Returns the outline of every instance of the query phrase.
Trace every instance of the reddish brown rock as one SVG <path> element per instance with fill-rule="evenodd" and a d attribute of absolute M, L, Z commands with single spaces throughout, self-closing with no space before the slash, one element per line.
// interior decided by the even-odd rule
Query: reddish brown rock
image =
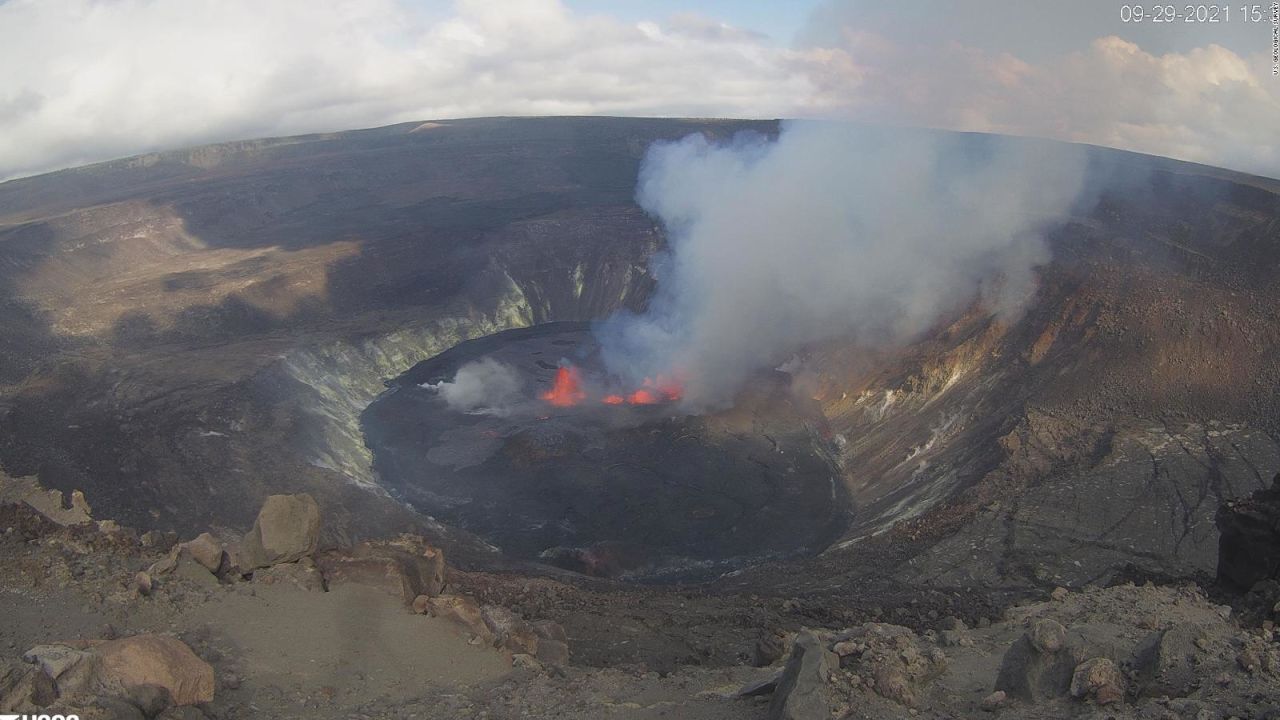
<path fill-rule="evenodd" d="M 195 655 L 185 643 L 172 637 L 156 635 L 138 635 L 105 642 L 95 648 L 94 653 L 100 660 L 100 676 L 105 685 L 127 692 L 132 688 L 149 685 L 165 689 L 176 706 L 211 702 L 214 694 L 215 680 L 213 668 Z"/>
<path fill-rule="evenodd" d="M 481 610 L 471 599 L 463 596 L 449 595 L 442 595 L 432 598 L 425 598 L 426 612 L 432 616 L 448 620 L 468 632 L 479 637 L 487 643 L 492 644 L 496 638 L 486 623 Z"/>
<path fill-rule="evenodd" d="M 1075 668 L 1070 687 L 1072 697 L 1093 699 L 1098 705 L 1105 705 L 1123 700 L 1125 693 L 1126 682 L 1123 673 L 1109 658 L 1092 658 L 1080 664 Z"/>

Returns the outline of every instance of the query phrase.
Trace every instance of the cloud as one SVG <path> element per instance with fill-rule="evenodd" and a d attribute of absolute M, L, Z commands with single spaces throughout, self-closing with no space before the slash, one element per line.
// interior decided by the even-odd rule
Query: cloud
<path fill-rule="evenodd" d="M 218 140 L 358 127 L 421 119 L 510 114 L 622 114 L 763 117 L 785 115 L 804 104 L 812 89 L 807 76 L 787 59 L 793 53 L 762 38 L 691 16 L 679 16 L 666 26 L 655 23 L 626 24 L 606 16 L 575 14 L 555 0 L 461 1 L 442 16 L 430 16 L 395 1 L 319 2 L 312 0 L 14 0 L 0 5 L 0 63 L 8 76 L 0 89 L 0 178 L 153 150 Z"/>
<path fill-rule="evenodd" d="M 847 27 L 835 37 L 825 37 L 828 70 L 813 76 L 818 87 L 813 105 L 831 108 L 830 115 L 886 124 L 1035 136 L 1108 146 L 1224 166 L 1276 177 L 1280 175 L 1280 137 L 1273 130 L 1280 115 L 1280 84 L 1270 74 L 1270 60 L 1262 51 L 1245 57 L 1217 44 L 1157 55 L 1115 35 L 1101 36 L 1079 49 L 1033 63 L 1005 51 L 971 46 L 952 40 L 933 44 Z"/>
<path fill-rule="evenodd" d="M 463 1 L 433 4 L 403 0 L 272 0 L 11 0 L 0 4 L 0 64 L 7 72 L 0 89 L 0 179 L 149 151 L 215 141 L 364 127 L 411 120 L 490 115 L 602 114 L 672 116 L 851 118 L 876 122 L 1045 136 L 1121 147 L 1280 175 L 1280 141 L 1271 130 L 1280 114 L 1280 84 L 1272 79 L 1264 42 L 1249 56 L 1212 44 L 1155 54 L 1119 37 L 1089 38 L 1052 55 L 1027 57 L 1026 33 L 1053 34 L 1055 28 L 1030 21 L 1024 8 L 1017 23 L 978 23 L 950 38 L 904 6 L 876 6 L 876 16 L 819 12 L 825 31 L 802 46 L 785 47 L 719 19 L 689 13 L 637 23 L 571 10 L 558 0 Z"/>
<path fill-rule="evenodd" d="M 700 135 L 652 146 L 643 164 L 638 199 L 644 208 L 662 220 L 671 235 L 671 254 L 658 263 L 658 288 L 645 314 L 617 314 L 597 328 L 607 368 L 627 382 L 666 373 L 685 379 L 685 403 L 692 411 L 727 405 L 753 372 L 779 365 L 812 343 L 847 336 L 869 345 L 910 339 L 950 312 L 983 295 L 991 309 L 1011 317 L 1034 290 L 1033 267 L 1049 257 L 1040 233 L 1062 219 L 1080 191 L 1086 159 L 1082 150 L 996 137 L 984 144 L 952 136 L 870 130 L 843 124 L 801 122 L 787 124 L 776 143 L 748 135 L 726 145 L 710 143 Z"/>

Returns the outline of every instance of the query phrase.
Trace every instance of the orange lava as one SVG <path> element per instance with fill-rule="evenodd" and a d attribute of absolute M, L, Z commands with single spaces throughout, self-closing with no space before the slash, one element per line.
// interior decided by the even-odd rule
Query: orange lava
<path fill-rule="evenodd" d="M 651 405 L 659 402 L 657 394 L 645 388 L 641 388 L 630 394 L 627 399 L 628 403 L 634 405 Z"/>
<path fill-rule="evenodd" d="M 585 399 L 586 393 L 582 390 L 580 375 L 576 367 L 570 366 L 561 366 L 557 371 L 551 389 L 541 394 L 542 399 L 557 407 L 571 407 Z"/>
<path fill-rule="evenodd" d="M 652 405 L 679 401 L 683 395 L 683 384 L 672 375 L 660 374 L 654 378 L 645 378 L 640 387 L 626 395 L 613 393 L 600 397 L 600 402 L 609 405 Z M 580 371 L 573 365 L 565 365 L 558 368 L 551 388 L 538 397 L 556 407 L 571 407 L 579 404 L 587 398 L 587 392 L 583 389 Z"/>

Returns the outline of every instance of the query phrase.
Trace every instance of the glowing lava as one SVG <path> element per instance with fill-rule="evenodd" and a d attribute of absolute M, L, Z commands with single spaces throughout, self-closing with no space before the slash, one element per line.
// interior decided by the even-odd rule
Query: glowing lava
<path fill-rule="evenodd" d="M 565 365 L 558 368 L 551 389 L 541 394 L 542 399 L 557 407 L 570 407 L 576 405 L 586 398 L 586 393 L 581 387 L 580 373 L 576 367 L 569 365 Z"/>
<path fill-rule="evenodd" d="M 599 402 L 609 405 L 653 405 L 681 400 L 683 393 L 683 385 L 675 377 L 663 374 L 653 378 L 645 378 L 640 387 L 627 394 L 610 393 L 601 397 Z M 556 407 L 571 407 L 577 405 L 587 398 L 587 392 L 584 390 L 580 371 L 573 365 L 562 365 L 557 371 L 551 388 L 538 397 Z"/>
<path fill-rule="evenodd" d="M 653 392 L 645 388 L 641 388 L 630 394 L 627 399 L 628 403 L 634 405 L 651 405 L 658 403 L 658 396 Z"/>

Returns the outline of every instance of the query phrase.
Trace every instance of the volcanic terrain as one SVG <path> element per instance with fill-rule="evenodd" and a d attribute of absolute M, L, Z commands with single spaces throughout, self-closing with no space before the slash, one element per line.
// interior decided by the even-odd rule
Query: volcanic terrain
<path fill-rule="evenodd" d="M 729 410 L 692 414 L 680 410 L 678 380 L 618 388 L 600 369 L 590 325 L 619 309 L 644 310 L 655 286 L 650 264 L 669 239 L 634 202 L 640 161 L 652 142 L 697 133 L 720 140 L 746 130 L 776 137 L 777 122 L 590 118 L 502 118 L 406 124 L 361 131 L 241 142 L 147 155 L 0 184 L 0 471 L 91 499 L 93 514 L 144 531 L 238 535 L 249 529 L 267 495 L 307 492 L 320 504 L 320 551 L 413 532 L 446 552 L 457 592 L 564 626 L 585 694 L 619 671 L 649 718 L 676 688 L 649 673 L 718 673 L 688 681 L 700 688 L 745 682 L 742 665 L 780 661 L 799 628 L 851 628 L 874 620 L 933 633 L 942 619 L 1010 623 L 980 634 L 979 649 L 995 659 L 1031 616 L 1083 623 L 1178 610 L 1202 626 L 1219 611 L 1196 590 L 1112 588 L 1130 581 L 1216 588 L 1219 506 L 1268 487 L 1280 464 L 1280 182 L 1159 158 L 1090 147 L 1082 199 L 1048 234 L 1049 253 L 1026 311 L 1009 318 L 977 299 L 953 308 L 926 334 L 888 347 L 835 339 L 803 349 L 792 365 L 759 374 Z M 438 389 L 466 364 L 490 358 L 518 368 L 519 400 L 511 407 L 452 408 Z M 994 687 L 995 666 L 947 681 L 984 687 L 983 695 L 952 706 L 932 689 L 909 702 L 967 713 Z M 1057 587 L 1088 591 L 1070 603 L 1001 615 L 1007 606 L 1041 600 Z M 721 706 L 700 717 L 764 717 L 765 707 Z M 1214 627 L 1210 643 L 1232 643 L 1261 627 Z M 33 532 L 26 562 L 55 564 Z M 970 134 L 959 139 L 977 154 L 997 140 Z M 144 565 L 131 551 L 118 561 L 126 577 Z M 542 676 L 544 700 L 568 691 Z M 1048 159 L 1068 148 L 1043 142 Z"/>

